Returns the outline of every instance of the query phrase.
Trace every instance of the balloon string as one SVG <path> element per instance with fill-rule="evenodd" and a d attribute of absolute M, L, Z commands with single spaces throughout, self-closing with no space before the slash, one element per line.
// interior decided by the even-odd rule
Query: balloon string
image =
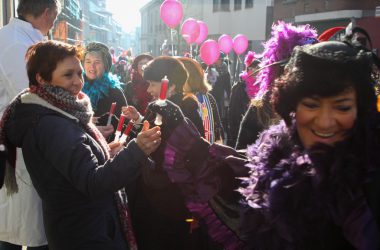
<path fill-rule="evenodd" d="M 227 66 L 229 75 L 231 76 L 230 67 L 230 63 L 229 56 L 228 53 L 226 57 L 227 61 Z"/>
<path fill-rule="evenodd" d="M 174 49 L 173 34 L 174 30 L 172 29 L 170 29 L 171 33 L 171 44 L 172 52 L 172 56 L 174 56 Z"/>
<path fill-rule="evenodd" d="M 236 67 L 234 75 L 234 80 L 237 79 L 236 74 L 239 74 L 238 70 L 239 66 L 240 61 L 241 62 L 240 58 L 238 54 L 236 54 L 237 58 L 236 65 Z"/>

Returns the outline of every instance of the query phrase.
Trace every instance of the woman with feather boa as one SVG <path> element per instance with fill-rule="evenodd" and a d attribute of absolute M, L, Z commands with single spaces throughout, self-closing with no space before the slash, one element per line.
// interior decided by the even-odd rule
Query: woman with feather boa
<path fill-rule="evenodd" d="M 84 76 L 85 82 L 82 91 L 90 97 L 91 103 L 94 113 L 94 122 L 96 123 L 97 127 L 103 135 L 109 141 L 113 140 L 112 136 L 118 122 L 113 115 L 112 125 L 107 125 L 107 121 L 112 103 L 116 102 L 115 114 L 118 118 L 121 112 L 121 107 L 128 105 L 122 89 L 121 84 L 117 76 L 110 73 L 110 71 L 112 64 L 112 58 L 107 46 L 101 43 L 93 42 L 87 45 L 83 65 L 85 71 Z"/>
<path fill-rule="evenodd" d="M 296 46 L 282 76 L 276 79 L 270 98 L 274 110 L 283 120 L 262 133 L 256 143 L 248 147 L 246 158 L 231 148 L 216 144 L 211 145 L 201 138 L 192 124 L 180 115 L 180 110 L 170 101 L 165 109 L 152 103 L 148 108 L 152 111 L 163 115 L 163 122 L 169 123 L 173 129 L 166 139 L 165 158 L 165 169 L 171 181 L 178 184 L 186 200 L 187 208 L 195 214 L 214 240 L 229 249 L 379 249 L 380 202 L 380 158 L 379 115 L 376 109 L 376 99 L 372 77 L 372 54 L 342 42 L 323 42 L 312 45 Z M 234 190 L 236 177 L 240 177 L 240 198 Z"/>

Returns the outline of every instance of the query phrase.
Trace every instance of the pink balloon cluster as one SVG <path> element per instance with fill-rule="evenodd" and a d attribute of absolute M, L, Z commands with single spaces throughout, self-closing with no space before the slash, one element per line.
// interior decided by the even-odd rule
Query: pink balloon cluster
<path fill-rule="evenodd" d="M 174 28 L 179 24 L 183 16 L 183 10 L 182 3 L 178 1 L 174 0 L 166 0 L 161 4 L 160 9 L 160 17 L 165 24 L 169 27 L 173 29 Z"/>
<path fill-rule="evenodd" d="M 208 28 L 206 24 L 202 21 L 198 21 L 192 18 L 187 18 L 183 23 L 181 27 L 181 33 L 183 37 L 188 44 L 195 43 L 199 45 L 200 44 L 207 38 L 208 32 Z"/>

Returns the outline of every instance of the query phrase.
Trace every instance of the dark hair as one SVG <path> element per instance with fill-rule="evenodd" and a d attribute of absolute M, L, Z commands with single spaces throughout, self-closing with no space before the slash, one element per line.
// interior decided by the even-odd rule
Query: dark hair
<path fill-rule="evenodd" d="M 176 92 L 183 92 L 183 86 L 187 80 L 188 76 L 188 73 L 185 68 L 182 62 L 179 61 L 179 60 L 169 56 L 159 56 L 154 59 L 149 63 L 148 63 L 143 72 L 143 76 L 144 80 L 159 81 L 166 76 L 169 80 L 169 86 L 174 84 Z"/>
<path fill-rule="evenodd" d="M 200 92 L 204 94 L 206 94 L 210 89 L 211 91 L 211 86 L 207 81 L 204 76 L 204 72 L 200 64 L 195 60 L 191 58 L 185 57 L 180 57 L 179 60 L 183 63 L 185 67 L 188 72 L 188 78 L 184 86 L 184 92 L 188 92 L 195 93 L 199 91 Z"/>
<path fill-rule="evenodd" d="M 44 41 L 31 46 L 26 53 L 26 58 L 27 62 L 26 67 L 29 80 L 29 85 L 39 85 L 36 79 L 36 75 L 39 74 L 44 80 L 48 81 L 52 81 L 52 73 L 56 68 L 58 63 L 62 61 L 68 57 L 74 56 L 81 60 L 83 56 L 83 48 L 79 46 L 76 46 L 61 42 L 55 41 Z"/>
<path fill-rule="evenodd" d="M 328 97 L 336 95 L 352 87 L 356 91 L 358 110 L 358 119 L 365 115 L 375 107 L 376 100 L 371 76 L 372 66 L 371 54 L 362 50 L 358 50 L 352 46 L 342 42 L 328 41 L 308 46 L 300 47 L 296 47 L 288 64 L 286 65 L 284 74 L 275 81 L 275 85 L 273 89 L 271 101 L 275 110 L 285 121 L 289 126 L 291 123 L 291 113 L 295 111 L 297 105 L 302 98 L 313 96 Z"/>
<path fill-rule="evenodd" d="M 57 0 L 19 0 L 17 9 L 17 13 L 19 17 L 24 17 L 24 18 L 28 15 L 32 15 L 34 18 L 38 17 L 44 12 L 46 8 L 52 9 L 56 9 L 59 13 L 61 9 L 61 3 Z"/>
<path fill-rule="evenodd" d="M 131 69 L 137 70 L 138 68 L 138 63 L 142 60 L 144 59 L 153 60 L 153 56 L 152 56 L 148 54 L 141 54 L 137 56 L 134 59 L 131 67 L 133 68 Z"/>
<path fill-rule="evenodd" d="M 106 72 L 109 72 L 111 68 L 112 64 L 112 57 L 110 53 L 109 49 L 105 44 L 98 42 L 90 42 L 92 43 L 87 44 L 85 49 L 85 51 L 86 49 L 84 58 L 88 53 L 94 52 L 97 53 L 101 56 L 105 69 Z"/>

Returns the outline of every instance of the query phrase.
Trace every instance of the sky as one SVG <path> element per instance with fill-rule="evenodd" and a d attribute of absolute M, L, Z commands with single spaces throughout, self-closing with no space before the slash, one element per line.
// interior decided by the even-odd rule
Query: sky
<path fill-rule="evenodd" d="M 141 19 L 139 9 L 151 0 L 107 0 L 107 9 L 114 14 L 113 16 L 115 20 L 119 22 L 124 30 L 128 32 L 136 30 L 134 29 L 141 25 Z"/>

